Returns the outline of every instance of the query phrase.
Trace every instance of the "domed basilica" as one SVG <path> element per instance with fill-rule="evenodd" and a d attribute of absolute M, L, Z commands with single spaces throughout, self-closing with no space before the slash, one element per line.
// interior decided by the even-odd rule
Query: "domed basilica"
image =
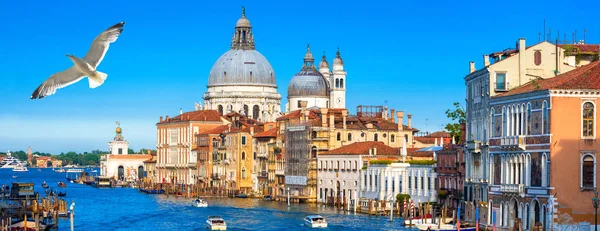
<path fill-rule="evenodd" d="M 218 110 L 221 116 L 234 111 L 260 121 L 273 121 L 282 114 L 280 104 L 281 96 L 277 91 L 276 76 L 272 67 L 268 61 L 262 54 L 255 50 L 254 36 L 250 22 L 246 17 L 244 8 L 242 6 L 242 15 L 236 24 L 231 44 L 230 50 L 224 53 L 215 63 L 210 71 L 207 91 L 204 95 L 204 109 Z M 345 108 L 345 85 L 346 73 L 343 66 L 343 61 L 338 50 L 331 70 L 324 54 L 317 70 L 309 45 L 305 55 L 302 69 L 293 77 L 288 86 L 288 101 L 286 107 L 286 112 L 300 109 L 300 102 L 305 101 L 308 108 Z"/>

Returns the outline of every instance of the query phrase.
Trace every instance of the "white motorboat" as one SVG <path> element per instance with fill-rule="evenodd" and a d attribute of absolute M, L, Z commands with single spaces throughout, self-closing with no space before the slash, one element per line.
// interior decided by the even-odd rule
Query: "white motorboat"
<path fill-rule="evenodd" d="M 325 228 L 327 227 L 327 223 L 323 217 L 319 215 L 309 215 L 304 218 L 305 225 L 312 228 Z"/>
<path fill-rule="evenodd" d="M 425 216 L 427 217 L 423 219 L 421 218 L 405 219 L 404 222 L 405 222 L 405 226 L 413 226 L 419 224 L 431 224 L 433 220 L 432 220 L 431 216 Z M 444 219 L 446 220 L 441 223 L 446 224 L 452 222 L 452 218 L 446 218 Z M 437 218 L 436 221 L 438 220 L 442 218 Z"/>
<path fill-rule="evenodd" d="M 26 172 L 28 171 L 27 167 L 23 166 L 19 166 L 21 165 L 14 167 L 12 171 L 15 172 Z"/>
<path fill-rule="evenodd" d="M 206 200 L 199 198 L 196 199 L 192 201 L 192 205 L 195 207 L 208 207 L 208 202 Z"/>
<path fill-rule="evenodd" d="M 208 224 L 208 228 L 211 230 L 225 230 L 227 229 L 226 222 L 219 216 L 209 216 L 206 222 Z"/>
<path fill-rule="evenodd" d="M 6 155 L 6 158 L 1 161 L 0 164 L 0 168 L 14 168 L 18 166 L 27 166 L 27 162 L 22 161 L 12 155 L 10 151 L 8 151 Z"/>

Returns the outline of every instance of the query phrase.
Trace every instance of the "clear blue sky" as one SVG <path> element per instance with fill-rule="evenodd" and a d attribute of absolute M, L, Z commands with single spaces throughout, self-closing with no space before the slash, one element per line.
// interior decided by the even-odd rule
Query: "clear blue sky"
<path fill-rule="evenodd" d="M 4 1 L 0 2 L 0 19 L 3 23 L 0 38 L 0 151 L 26 149 L 30 145 L 34 151 L 50 152 L 83 151 L 95 149 L 108 150 L 107 143 L 114 135 L 115 121 L 120 120 L 126 138 L 134 149 L 155 148 L 155 124 L 161 116 L 178 114 L 179 109 L 192 110 L 205 91 L 209 72 L 216 59 L 228 50 L 235 23 L 240 16 L 240 5 L 244 5 L 254 30 L 257 50 L 267 58 L 275 70 L 280 93 L 285 100 L 288 81 L 301 68 L 303 56 L 308 42 L 317 57 L 325 50 L 331 63 L 336 47 L 340 47 L 347 72 L 347 106 L 353 113 L 358 104 L 383 105 L 386 99 L 389 107 L 412 113 L 414 127 L 433 132 L 449 121 L 443 112 L 456 101 L 464 102 L 464 77 L 468 70 L 468 62 L 473 60 L 480 69 L 483 54 L 512 47 L 519 37 L 526 37 L 528 46 L 538 42 L 538 32 L 542 32 L 544 18 L 555 35 L 557 29 L 570 36 L 575 30 L 581 39 L 586 28 L 588 43 L 600 43 L 600 29 L 595 19 L 600 3 L 592 0 L 571 4 L 561 1 L 473 1 L 458 3 L 450 1 L 263 1 L 37 1 Z M 28 99 L 34 89 L 50 75 L 73 65 L 65 53 L 83 57 L 94 37 L 103 30 L 120 21 L 126 21 L 125 29 L 118 41 L 113 44 L 98 69 L 110 75 L 103 86 L 90 90 L 86 80 L 60 90 L 54 95 L 35 101 Z"/>

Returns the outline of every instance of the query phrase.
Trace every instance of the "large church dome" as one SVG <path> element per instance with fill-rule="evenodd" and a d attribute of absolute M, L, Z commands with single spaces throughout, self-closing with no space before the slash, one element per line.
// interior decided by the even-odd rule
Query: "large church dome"
<path fill-rule="evenodd" d="M 250 49 L 246 50 L 242 49 L 231 49 L 222 55 L 215 63 L 211 69 L 208 82 L 208 87 L 213 86 L 234 85 L 238 86 L 243 85 L 255 85 L 276 87 L 276 79 L 274 71 L 272 67 L 266 58 L 256 50 Z"/>
<path fill-rule="evenodd" d="M 310 45 L 304 59 L 304 64 L 302 70 L 295 75 L 291 80 L 288 86 L 288 98 L 299 97 L 322 97 L 326 98 L 329 97 L 329 89 L 328 82 L 320 72 L 315 69 L 314 63 L 314 59 L 310 51 Z"/>

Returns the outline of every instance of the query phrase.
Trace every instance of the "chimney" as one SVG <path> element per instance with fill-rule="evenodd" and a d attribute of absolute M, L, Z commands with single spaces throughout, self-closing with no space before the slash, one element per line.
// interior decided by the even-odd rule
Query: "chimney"
<path fill-rule="evenodd" d="M 397 112 L 396 112 L 398 119 L 397 117 L 398 121 L 398 130 L 401 131 L 403 130 L 403 119 L 404 113 L 403 111 L 399 111 Z"/>
<path fill-rule="evenodd" d="M 326 108 L 321 108 L 320 110 L 321 114 L 321 118 L 322 122 L 321 126 L 323 127 L 327 127 L 327 115 L 328 109 Z"/>
<path fill-rule="evenodd" d="M 484 61 L 484 67 L 486 67 L 490 65 L 489 58 L 489 56 L 488 55 L 484 55 L 483 57 Z"/>
<path fill-rule="evenodd" d="M 183 114 L 183 111 L 181 107 L 180 110 L 180 115 Z"/>
<path fill-rule="evenodd" d="M 343 129 L 346 129 L 347 127 L 346 123 L 347 113 L 347 109 L 343 109 L 342 111 L 343 123 Z"/>
<path fill-rule="evenodd" d="M 228 132 L 232 132 L 231 131 L 232 124 L 230 122 L 228 125 Z"/>
<path fill-rule="evenodd" d="M 462 123 L 460 123 L 460 127 L 461 135 L 459 144 L 464 144 L 466 140 L 466 123 L 464 122 Z"/>
<path fill-rule="evenodd" d="M 169 121 L 169 117 L 168 114 L 165 118 L 165 122 L 168 122 Z"/>
<path fill-rule="evenodd" d="M 332 112 L 329 116 L 329 125 L 330 129 L 333 129 L 335 126 L 335 120 L 334 115 Z"/>
<path fill-rule="evenodd" d="M 382 116 L 384 120 L 388 120 L 388 112 L 387 107 L 384 107 L 384 109 L 382 113 Z"/>
<path fill-rule="evenodd" d="M 411 128 L 412 126 L 411 127 L 412 123 L 412 116 L 409 112 L 407 115 L 407 124 L 408 128 Z"/>
<path fill-rule="evenodd" d="M 377 155 L 377 148 L 375 147 L 373 147 L 373 155 Z"/>
<path fill-rule="evenodd" d="M 470 62 L 469 63 L 470 66 L 469 73 L 472 73 L 476 71 L 475 67 L 475 63 L 472 61 Z"/>
<path fill-rule="evenodd" d="M 160 116 L 160 122 L 163 122 L 163 118 L 164 117 Z"/>
<path fill-rule="evenodd" d="M 254 126 L 250 126 L 250 135 L 252 135 L 253 137 L 254 133 Z"/>
<path fill-rule="evenodd" d="M 518 84 L 519 86 L 523 84 L 522 80 L 528 79 L 530 78 L 526 78 L 525 74 L 526 66 L 526 42 L 525 38 L 519 38 L 519 49 L 518 47 L 519 53 L 519 75 Z"/>
<path fill-rule="evenodd" d="M 395 123 L 395 116 L 394 118 L 395 114 L 395 109 L 391 109 L 390 118 L 389 117 L 390 121 Z"/>

